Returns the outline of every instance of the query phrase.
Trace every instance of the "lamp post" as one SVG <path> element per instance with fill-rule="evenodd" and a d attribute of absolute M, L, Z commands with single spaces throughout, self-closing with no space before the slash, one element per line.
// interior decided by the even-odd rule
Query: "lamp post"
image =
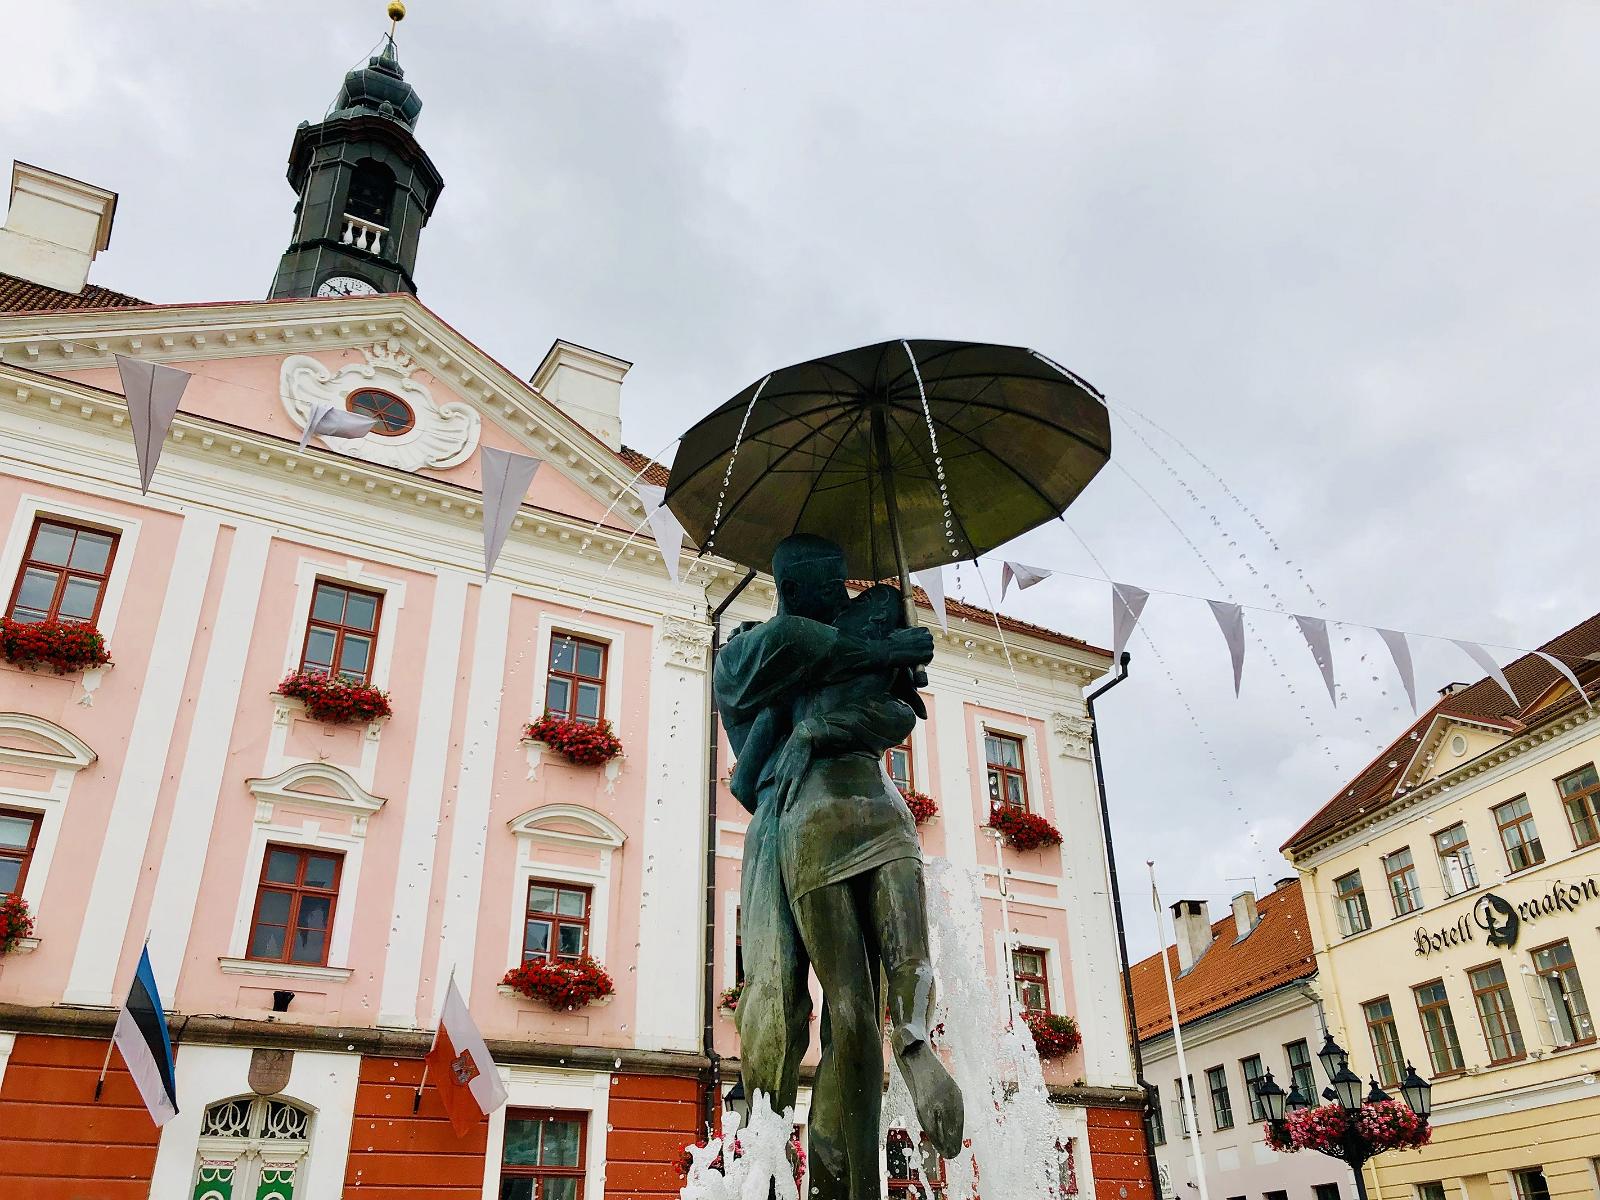
<path fill-rule="evenodd" d="M 1372 1079 L 1367 1096 L 1362 1096 L 1362 1081 L 1349 1067 L 1347 1053 L 1329 1033 L 1318 1057 L 1331 1085 L 1322 1093 L 1325 1100 L 1337 1103 L 1347 1117 L 1354 1117 L 1363 1107 L 1391 1102 L 1392 1098 Z M 1288 1141 L 1288 1119 L 1291 1114 L 1314 1106 L 1312 1098 L 1303 1095 L 1294 1086 L 1287 1096 L 1269 1072 L 1254 1085 L 1277 1140 Z M 1334 1148 L 1320 1151 L 1347 1163 L 1353 1171 L 1358 1200 L 1368 1200 L 1363 1171 L 1365 1164 L 1389 1147 L 1372 1145 L 1355 1120 L 1345 1122 L 1345 1131 Z M 1426 1126 L 1431 1112 L 1431 1085 L 1418 1076 L 1409 1061 L 1399 1088 L 1404 1103 Z"/>

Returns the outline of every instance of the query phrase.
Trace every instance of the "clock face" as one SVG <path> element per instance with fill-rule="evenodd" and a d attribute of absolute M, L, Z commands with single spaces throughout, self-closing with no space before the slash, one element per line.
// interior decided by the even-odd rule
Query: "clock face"
<path fill-rule="evenodd" d="M 374 286 L 358 278 L 347 276 L 333 276 L 323 281 L 317 291 L 317 297 L 334 297 L 369 296 L 379 294 Z"/>

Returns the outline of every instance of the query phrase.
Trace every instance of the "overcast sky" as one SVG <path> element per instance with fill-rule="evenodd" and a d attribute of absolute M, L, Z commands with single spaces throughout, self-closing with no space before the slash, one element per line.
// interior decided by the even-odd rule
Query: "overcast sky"
<path fill-rule="evenodd" d="M 447 181 L 416 267 L 422 299 L 524 377 L 557 335 L 633 360 L 623 410 L 627 442 L 653 454 L 702 413 L 772 367 L 890 336 L 954 337 L 1031 344 L 1098 384 L 1118 412 L 1114 461 L 1061 525 L 1026 536 L 1006 556 L 1142 586 L 1525 648 L 1596 611 L 1600 570 L 1593 525 L 1600 297 L 1600 74 L 1593 69 L 1600 11 L 1593 3 L 1062 3 L 504 3 L 415 0 L 400 33 L 401 62 L 426 103 L 417 132 Z M 92 280 L 159 302 L 263 297 L 292 225 L 284 162 L 296 123 L 318 118 L 385 26 L 380 0 L 130 4 L 13 0 L 2 19 L 10 54 L 0 75 L 0 159 L 21 158 L 119 191 L 116 230 Z M 1343 701 L 1335 713 L 1288 618 L 1257 613 L 1239 701 L 1216 626 L 1202 602 L 1152 596 L 1128 683 L 1101 707 L 1107 776 L 1135 959 L 1156 949 L 1143 862 L 1156 859 L 1165 896 L 1226 900 L 1287 873 L 1279 843 L 1406 723 L 1409 712 L 1380 643 L 1361 627 L 1334 630 Z M 1058 577 L 1007 601 L 1006 610 L 1109 645 L 1105 586 Z M 1417 644 L 1422 689 L 1480 674 L 1447 643 Z M 980 604 L 984 593 L 970 567 L 951 589 Z"/>

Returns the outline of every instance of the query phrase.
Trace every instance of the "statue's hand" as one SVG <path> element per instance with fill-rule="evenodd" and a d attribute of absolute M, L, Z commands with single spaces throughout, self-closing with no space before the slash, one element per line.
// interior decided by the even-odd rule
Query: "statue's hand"
<path fill-rule="evenodd" d="M 777 784 L 776 804 L 778 812 L 783 812 L 803 779 L 812 759 L 815 737 L 812 726 L 806 721 L 801 721 L 792 731 L 774 765 L 774 773 Z"/>
<path fill-rule="evenodd" d="M 934 656 L 934 645 L 931 633 L 928 629 L 918 626 L 894 631 L 883 643 L 888 665 L 898 667 L 914 667 L 928 664 Z"/>

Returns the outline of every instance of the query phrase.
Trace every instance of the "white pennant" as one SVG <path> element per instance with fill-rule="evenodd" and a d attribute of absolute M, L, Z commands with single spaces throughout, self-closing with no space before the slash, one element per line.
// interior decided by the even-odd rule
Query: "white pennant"
<path fill-rule="evenodd" d="M 1230 650 L 1236 698 L 1239 694 L 1245 653 L 1245 637 L 1243 611 L 1239 604 L 1212 600 L 1207 601 Z"/>
<path fill-rule="evenodd" d="M 1388 629 L 1376 628 L 1377 632 L 1389 650 L 1414 713 L 1417 711 L 1415 672 L 1408 641 L 1404 633 Z"/>
<path fill-rule="evenodd" d="M 1119 661 L 1127 643 L 1139 620 L 1149 596 L 1147 591 L 1132 585 L 1112 583 L 1113 597 L 1114 660 Z"/>
<path fill-rule="evenodd" d="M 1583 699 L 1592 712 L 1594 706 L 1586 691 L 1579 682 L 1574 672 L 1563 662 L 1554 656 L 1542 651 L 1534 651 L 1533 653 L 1547 662 L 1563 675 Z"/>
<path fill-rule="evenodd" d="M 1320 618 L 1298 615 L 1292 616 L 1312 652 L 1321 672 L 1331 701 L 1337 707 L 1337 697 L 1333 661 L 1326 621 Z"/>
<path fill-rule="evenodd" d="M 921 587 L 927 596 L 942 630 L 947 633 L 949 628 L 946 610 L 944 587 L 942 577 L 942 566 L 936 566 L 926 570 L 913 573 L 912 577 L 915 583 Z"/>
<path fill-rule="evenodd" d="M 1009 584 L 1014 580 L 1021 591 L 1025 590 L 1051 576 L 1053 572 L 1047 569 L 1029 566 L 1018 562 L 1003 561 L 1001 599 L 1004 600 Z"/>
<path fill-rule="evenodd" d="M 540 464 L 539 460 L 525 455 L 486 446 L 480 449 L 484 511 L 485 578 L 491 573 L 530 484 Z"/>
<path fill-rule="evenodd" d="M 163 365 L 115 355 L 134 439 L 142 494 L 147 492 L 169 429 L 191 375 L 187 372 Z"/>
<path fill-rule="evenodd" d="M 1515 705 L 1520 706 L 1521 702 L 1512 690 L 1506 677 L 1500 667 L 1482 646 L 1473 642 L 1451 639 L 1455 645 L 1470 657 L 1487 674 L 1493 678 Z"/>
<path fill-rule="evenodd" d="M 312 435 L 352 439 L 359 439 L 370 433 L 379 424 L 376 417 L 354 413 L 324 401 L 317 401 L 312 404 L 310 415 L 299 440 L 298 448 L 303 451 Z"/>
<path fill-rule="evenodd" d="M 679 580 L 680 555 L 686 535 L 685 527 L 664 503 L 665 488 L 655 485 L 639 484 L 635 487 L 646 509 L 647 519 L 671 580 L 676 584 Z"/>

